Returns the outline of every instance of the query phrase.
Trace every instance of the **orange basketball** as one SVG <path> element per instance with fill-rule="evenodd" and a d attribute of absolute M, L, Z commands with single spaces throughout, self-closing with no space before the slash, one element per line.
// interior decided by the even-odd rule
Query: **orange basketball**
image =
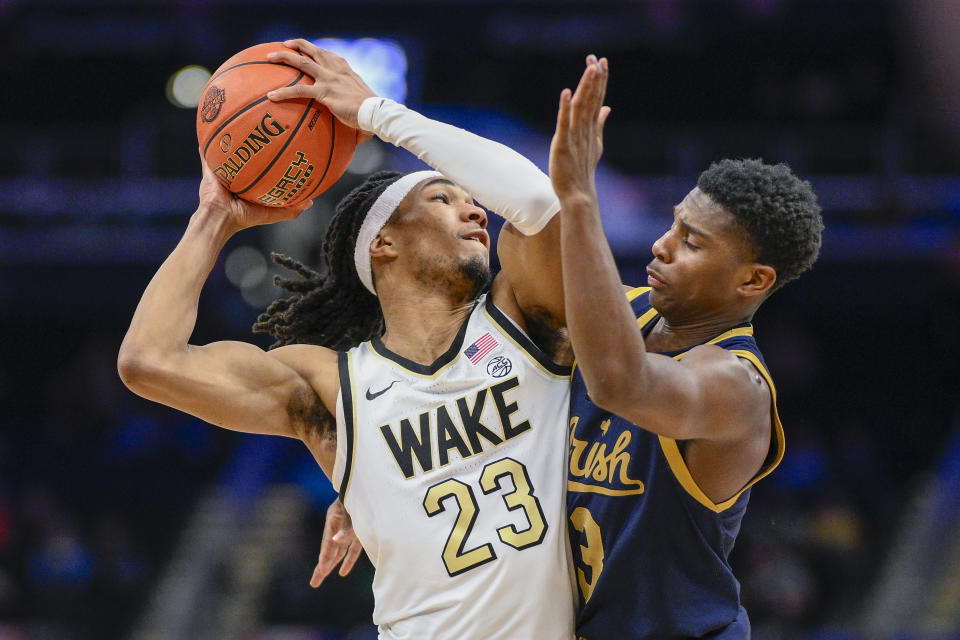
<path fill-rule="evenodd" d="M 196 120 L 198 140 L 206 162 L 221 182 L 237 196 L 254 203 L 278 207 L 288 206 L 312 198 L 326 190 L 342 176 L 353 156 L 357 142 L 357 131 L 337 120 L 325 106 L 313 99 L 300 99 L 272 102 L 265 96 L 268 91 L 286 86 L 314 83 L 314 79 L 294 67 L 268 61 L 266 56 L 270 51 L 291 50 L 277 42 L 257 45 L 243 50 L 231 57 L 216 70 L 205 86 Z"/>

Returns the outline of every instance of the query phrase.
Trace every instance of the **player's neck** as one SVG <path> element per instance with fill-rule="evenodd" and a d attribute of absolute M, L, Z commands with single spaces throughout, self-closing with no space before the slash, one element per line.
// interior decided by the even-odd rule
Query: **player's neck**
<path fill-rule="evenodd" d="M 435 296 L 403 297 L 391 296 L 381 301 L 386 329 L 382 339 L 383 344 L 394 353 L 419 364 L 429 365 L 448 350 L 473 307 L 474 301 L 455 303 L 445 296 Z"/>
<path fill-rule="evenodd" d="M 721 316 L 698 319 L 689 319 L 678 321 L 671 321 L 661 316 L 644 339 L 648 352 L 666 352 L 681 351 L 706 342 L 733 328 L 751 320 L 751 315 L 732 317 Z"/>

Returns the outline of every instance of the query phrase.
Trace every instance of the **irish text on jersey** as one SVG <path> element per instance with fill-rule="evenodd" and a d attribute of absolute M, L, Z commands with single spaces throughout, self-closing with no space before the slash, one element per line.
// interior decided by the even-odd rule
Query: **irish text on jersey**
<path fill-rule="evenodd" d="M 593 434 L 597 437 L 594 441 L 577 439 L 578 416 L 572 416 L 570 422 L 569 488 L 574 490 L 598 493 L 609 495 L 622 495 L 643 494 L 645 485 L 641 480 L 630 477 L 631 454 L 628 450 L 633 435 L 629 427 L 610 433 L 611 419 L 603 420 L 598 431 Z"/>
<path fill-rule="evenodd" d="M 519 386 L 518 376 L 478 390 L 473 397 L 463 396 L 418 415 L 401 419 L 397 425 L 387 424 L 379 427 L 384 439 L 405 478 L 412 478 L 416 473 L 415 464 L 424 473 L 448 464 L 452 450 L 463 459 L 483 452 L 483 439 L 490 446 L 497 446 L 530 430 L 531 426 L 529 420 L 520 420 L 514 415 L 519 409 L 517 402 L 506 397 L 507 393 Z M 483 423 L 482 419 L 488 400 L 493 403 L 494 411 L 498 425 Z"/>

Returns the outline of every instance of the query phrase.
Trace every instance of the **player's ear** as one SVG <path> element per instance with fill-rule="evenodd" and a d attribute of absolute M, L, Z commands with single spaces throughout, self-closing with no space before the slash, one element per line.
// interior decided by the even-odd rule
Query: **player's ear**
<path fill-rule="evenodd" d="M 395 237 L 389 226 L 384 226 L 370 244 L 370 252 L 371 258 L 396 258 L 398 254 L 395 244 Z"/>
<path fill-rule="evenodd" d="M 775 269 L 771 266 L 759 263 L 749 263 L 744 266 L 744 271 L 741 277 L 737 290 L 742 296 L 749 297 L 765 296 L 769 294 L 776 282 L 777 276 Z"/>

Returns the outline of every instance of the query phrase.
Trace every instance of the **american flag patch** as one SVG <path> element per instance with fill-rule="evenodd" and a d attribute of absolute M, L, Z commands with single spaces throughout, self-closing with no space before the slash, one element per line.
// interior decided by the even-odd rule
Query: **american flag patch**
<path fill-rule="evenodd" d="M 499 344 L 493 336 L 488 331 L 469 346 L 463 353 L 470 359 L 471 363 L 476 364 L 488 353 Z"/>

